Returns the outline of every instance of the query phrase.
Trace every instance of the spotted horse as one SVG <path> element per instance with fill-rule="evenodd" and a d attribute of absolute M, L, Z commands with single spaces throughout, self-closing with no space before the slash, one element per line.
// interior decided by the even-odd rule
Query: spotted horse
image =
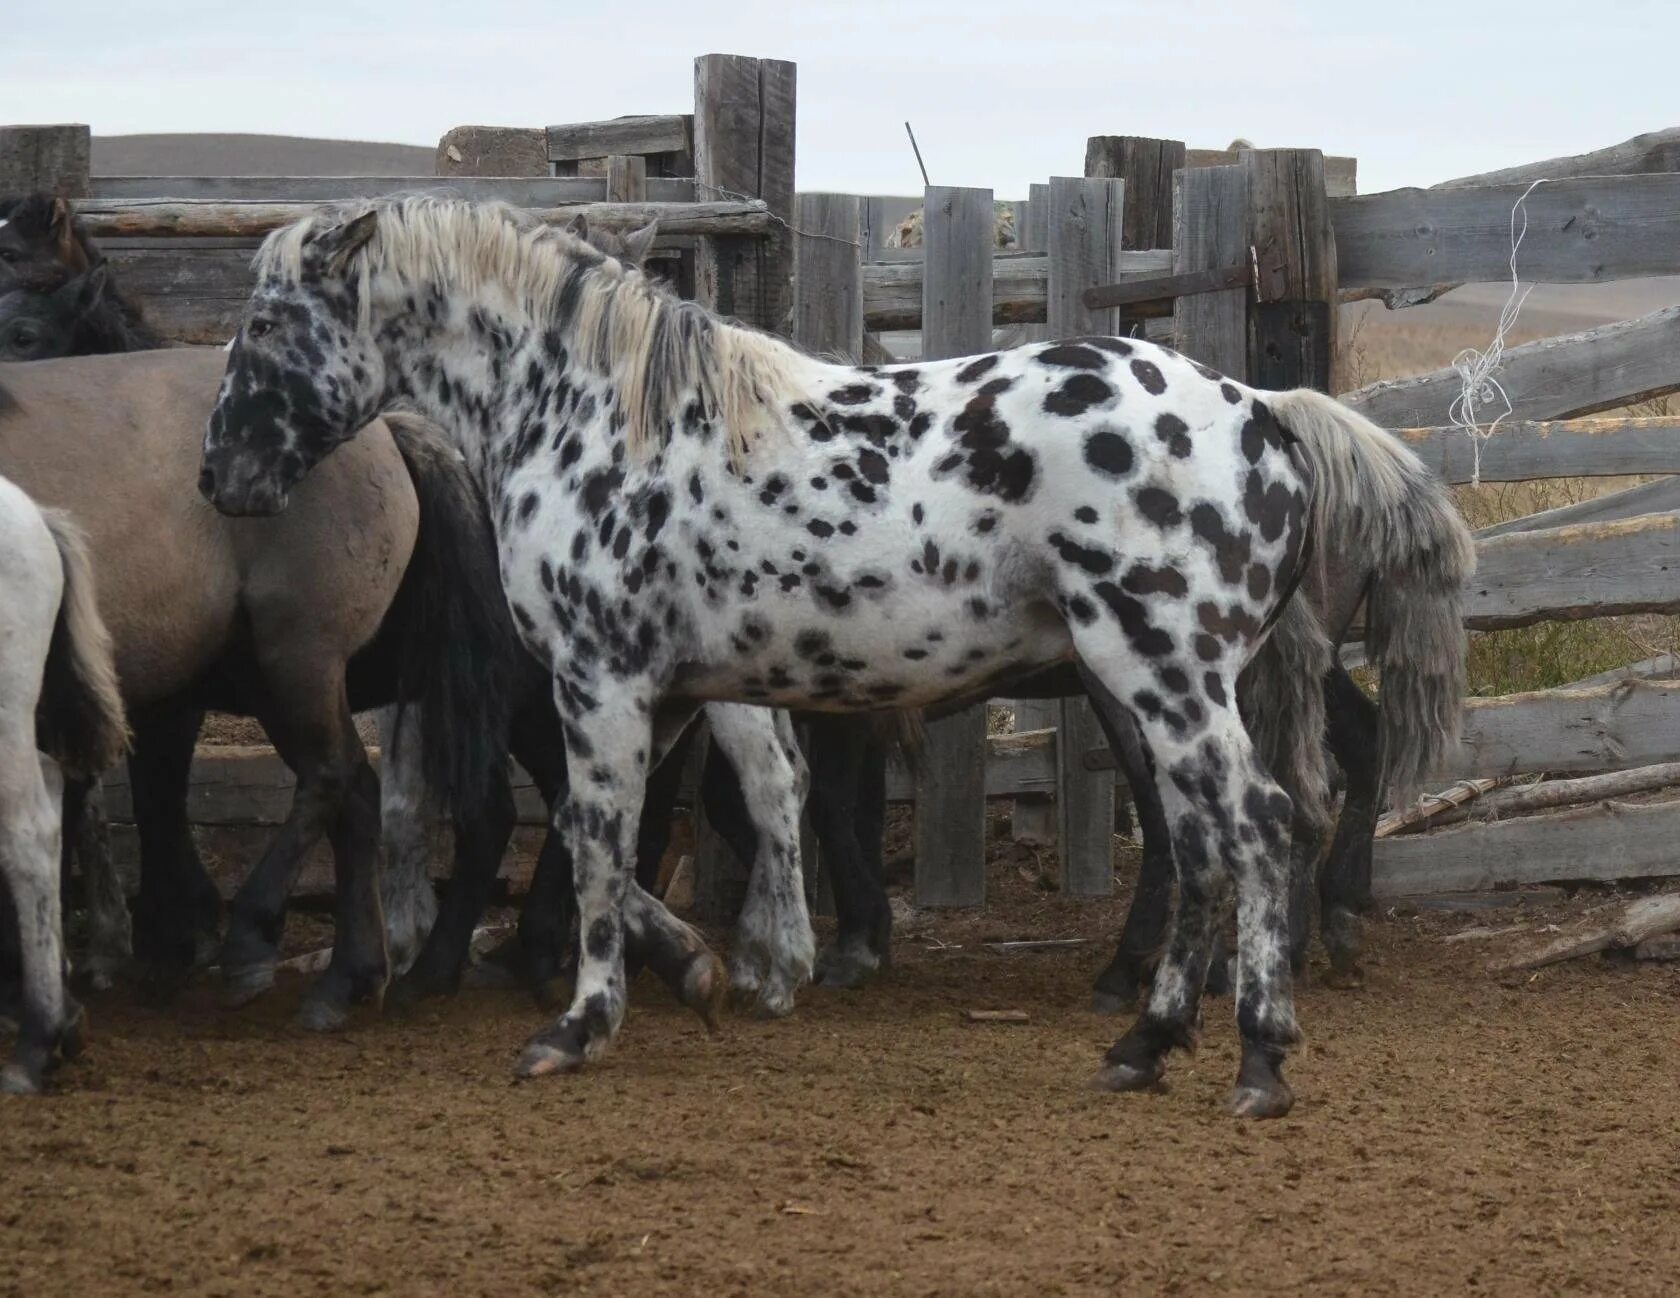
<path fill-rule="evenodd" d="M 528 647 L 552 671 L 574 794 L 561 816 L 572 845 L 583 945 L 572 1006 L 526 1044 L 517 1068 L 524 1077 L 579 1068 L 607 1049 L 626 1012 L 625 933 L 677 954 L 696 937 L 630 881 L 645 773 L 696 708 L 713 699 L 838 712 L 926 706 L 1071 661 L 1109 724 L 1134 723 L 1150 756 L 1171 833 L 1181 894 L 1165 951 L 1140 1016 L 1107 1054 L 1098 1081 L 1118 1091 L 1154 1087 L 1173 1047 L 1193 1045 L 1213 933 L 1234 893 L 1238 915 L 1236 1004 L 1243 1053 L 1230 1108 L 1243 1116 L 1281 1116 L 1294 1102 L 1281 1065 L 1297 1039 L 1284 919 L 1291 800 L 1271 776 L 1234 704 L 1237 675 L 1265 644 L 1281 654 L 1324 639 L 1305 602 L 1287 598 L 1303 574 L 1310 535 L 1328 552 L 1377 555 L 1391 580 L 1456 590 L 1474 554 L 1441 488 L 1396 440 L 1320 393 L 1257 393 L 1156 346 L 1114 338 L 1079 339 L 960 360 L 872 369 L 829 364 L 672 297 L 634 270 L 502 206 L 412 196 L 316 213 L 269 236 L 257 258 L 257 281 L 205 436 L 200 491 L 224 513 L 274 514 L 308 471 L 385 404 L 406 398 L 447 428 L 492 505 L 506 596 Z M 1300 766 L 1322 761 L 1319 729 L 1279 717 Z M 1430 758 L 1452 737 L 1452 717 L 1418 718 L 1431 737 L 1406 752 Z"/>

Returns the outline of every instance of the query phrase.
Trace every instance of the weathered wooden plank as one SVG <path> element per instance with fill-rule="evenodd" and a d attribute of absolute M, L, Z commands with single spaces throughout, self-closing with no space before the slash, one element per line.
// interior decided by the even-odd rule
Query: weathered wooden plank
<path fill-rule="evenodd" d="M 109 203 L 149 200 L 175 200 L 185 202 L 282 202 L 325 203 L 417 192 L 445 194 L 478 200 L 499 200 L 524 208 L 540 208 L 606 200 L 606 176 L 566 177 L 477 174 L 473 175 L 337 177 L 252 177 L 230 176 L 206 177 L 146 176 L 95 177 L 89 198 Z M 691 202 L 694 197 L 693 180 L 649 178 L 647 199 L 660 202 Z"/>
<path fill-rule="evenodd" d="M 602 121 L 546 127 L 547 159 L 552 162 L 571 162 L 614 155 L 643 155 L 693 152 L 692 119 L 684 114 L 626 116 Z"/>
<path fill-rule="evenodd" d="M 1017 251 L 1048 256 L 1048 236 L 1049 188 L 1047 184 L 1034 183 L 1029 185 L 1027 201 L 1020 206 L 1017 224 Z M 1048 325 L 1035 321 L 1018 324 L 1023 343 L 1043 341 L 1049 338 Z M 1008 276 L 1000 276 L 994 264 L 994 309 L 1009 294 Z M 1046 827 L 1046 834 L 1054 833 L 1053 828 Z"/>
<path fill-rule="evenodd" d="M 118 284 L 143 307 L 147 319 L 165 335 L 178 341 L 205 344 L 224 342 L 233 336 L 255 283 L 251 247 L 199 249 L 183 252 L 158 247 L 136 248 L 127 240 L 111 239 L 102 244 Z"/>
<path fill-rule="evenodd" d="M 0 195 L 13 196 L 41 190 L 63 198 L 78 199 L 89 193 L 91 141 L 89 126 L 82 124 L 0 126 Z"/>
<path fill-rule="evenodd" d="M 540 128 L 516 128 L 467 125 L 452 128 L 440 138 L 433 169 L 438 176 L 510 177 L 519 176 L 547 177 L 551 174 L 546 144 L 546 133 Z"/>
<path fill-rule="evenodd" d="M 91 200 L 77 206 L 90 234 L 98 238 L 114 236 L 181 236 L 258 237 L 311 213 L 320 204 L 307 202 L 183 202 L 168 200 Z M 764 233 L 772 227 L 771 215 L 762 201 L 722 200 L 687 203 L 652 202 L 636 203 L 573 202 L 528 209 L 530 215 L 549 224 L 565 224 L 578 215 L 586 215 L 591 225 L 613 229 L 633 229 L 656 219 L 667 234 L 752 235 Z"/>
<path fill-rule="evenodd" d="M 1324 156 L 1324 171 L 1327 196 L 1331 198 L 1351 197 L 1357 193 L 1357 159 L 1343 156 Z M 1187 149 L 1185 167 L 1195 169 L 1238 164 L 1243 150 Z"/>
<path fill-rule="evenodd" d="M 1240 155 L 1248 186 L 1249 242 L 1255 254 L 1255 301 L 1249 309 L 1249 373 L 1252 384 L 1262 389 L 1330 388 L 1336 343 L 1338 243 L 1332 232 L 1322 154 L 1315 150 L 1256 150 Z"/>
<path fill-rule="evenodd" d="M 648 196 L 648 174 L 646 158 L 637 155 L 615 154 L 606 158 L 606 201 L 616 203 L 633 203 L 646 201 Z"/>
<path fill-rule="evenodd" d="M 1056 842 L 1058 833 L 1057 816 L 1053 799 L 1028 795 L 1017 799 L 1012 810 L 1011 837 L 1016 841 L 1038 846 L 1047 846 Z M 1015 731 L 1023 732 L 1052 728 L 1056 725 L 1058 709 L 1053 700 L 1012 700 L 1009 705 L 1012 711 Z"/>
<path fill-rule="evenodd" d="M 866 263 L 863 269 L 865 324 L 873 332 L 920 329 L 923 262 L 922 257 L 903 261 Z M 1046 322 L 1046 286 L 1050 262 L 1046 253 L 1000 252 L 993 257 L 994 325 L 1032 325 Z M 1172 250 L 1122 251 L 1117 278 L 1168 273 L 1172 270 Z"/>
<path fill-rule="evenodd" d="M 1084 304 L 1094 309 L 1128 307 L 1134 308 L 1128 314 L 1145 314 L 1143 308 L 1164 306 L 1164 314 L 1171 314 L 1173 304 L 1181 297 L 1245 287 L 1251 279 L 1251 267 L 1245 263 L 1226 267 L 1138 278 L 1088 289 L 1083 296 Z"/>
<path fill-rule="evenodd" d="M 1668 477 L 1620 491 L 1524 516 L 1477 530 L 1474 534 L 1478 540 L 1526 532 L 1576 526 L 1587 523 L 1616 521 L 1644 515 L 1680 510 L 1680 477 Z"/>
<path fill-rule="evenodd" d="M 794 205 L 795 64 L 712 53 L 695 59 L 695 107 L 693 142 L 697 196 L 725 199 L 746 196 L 765 201 L 772 217 L 756 239 L 713 239 L 703 246 L 696 263 L 696 296 L 718 312 L 784 334 L 791 325 L 793 252 L 790 224 Z"/>
<path fill-rule="evenodd" d="M 1427 835 L 1387 838 L 1374 845 L 1372 889 L 1380 896 L 1403 896 L 1414 893 L 1476 890 L 1556 880 L 1612 880 L 1680 874 L 1680 855 L 1674 848 L 1680 837 L 1680 801 L 1641 805 L 1610 803 L 1584 809 L 1482 825 L 1467 825 Z"/>
<path fill-rule="evenodd" d="M 1445 284 L 1510 280 L 1512 211 L 1529 186 L 1527 182 L 1457 189 L 1404 189 L 1331 202 L 1341 286 L 1351 289 L 1404 289 Z M 1563 179 L 1538 186 L 1523 202 L 1527 225 L 1518 260 L 1520 277 L 1527 282 L 1584 283 L 1680 273 L 1680 173 Z"/>
<path fill-rule="evenodd" d="M 1125 179 L 1052 177 L 1049 184 L 1047 321 L 1051 337 L 1120 333 L 1119 311 L 1093 307 L 1086 301 L 1086 289 L 1113 281 L 1120 266 L 1126 226 L 1125 212 L 1131 198 Z M 1082 697 L 1058 701 L 1058 785 L 1056 795 L 1060 878 L 1063 891 L 1073 895 L 1107 896 L 1113 889 L 1112 851 L 1114 786 L 1112 777 L 1087 770 L 1081 759 L 1085 750 L 1102 740 L 1101 729 L 1089 700 Z M 1159 214 L 1151 208 L 1136 225 L 1153 235 Z M 1150 190 L 1153 197 L 1165 199 L 1160 190 Z"/>
<path fill-rule="evenodd" d="M 1569 177 L 1595 177 L 1680 172 L 1680 127 L 1641 134 L 1613 146 L 1577 155 L 1570 155 L 1440 182 L 1433 189 L 1452 189 L 1501 185 L 1528 184 L 1540 179 L 1554 180 Z"/>
<path fill-rule="evenodd" d="M 1248 180 L 1241 167 L 1225 166 L 1182 170 L 1175 179 L 1174 199 L 1173 270 L 1185 273 L 1236 263 L 1248 254 Z M 1247 287 L 1177 299 L 1173 319 L 1179 349 L 1185 354 L 1240 381 L 1248 375 L 1247 334 Z"/>
<path fill-rule="evenodd" d="M 1618 614 L 1680 611 L 1680 513 L 1670 512 L 1503 535 L 1478 542 L 1477 570 L 1466 591 L 1466 626 L 1480 631 L 1527 625 L 1540 620 L 1569 620 Z"/>
<path fill-rule="evenodd" d="M 1510 418 L 1517 420 L 1556 420 L 1597 413 L 1680 391 L 1680 305 L 1632 319 L 1507 349 L 1498 378 L 1512 406 Z M 1341 396 L 1342 401 L 1387 428 L 1441 427 L 1450 424 L 1450 408 L 1463 389 L 1459 374 L 1449 367 L 1416 377 L 1372 384 Z"/>
<path fill-rule="evenodd" d="M 1186 147 L 1182 141 L 1135 136 L 1092 136 L 1087 139 L 1084 174 L 1088 178 L 1110 178 L 1125 181 L 1125 208 L 1123 216 L 1122 246 L 1136 249 L 1166 249 L 1172 247 L 1172 182 L 1174 173 L 1186 166 Z"/>
<path fill-rule="evenodd" d="M 927 744 L 919 766 L 913 834 L 915 896 L 918 905 L 982 905 L 985 897 L 985 791 L 986 709 L 983 704 L 928 726 Z M 970 355 L 989 349 L 991 334 L 993 199 L 991 190 L 929 187 L 924 197 L 925 280 L 923 314 L 923 356 L 933 359 Z"/>
<path fill-rule="evenodd" d="M 1680 761 L 1680 683 L 1640 680 L 1628 680 L 1587 689 L 1550 690 L 1465 701 L 1460 745 L 1428 778 L 1449 783 L 1452 779 L 1530 773 L 1610 770 Z"/>
<path fill-rule="evenodd" d="M 838 356 L 855 363 L 862 361 L 864 324 L 862 284 L 863 200 L 854 194 L 801 193 L 796 200 L 794 341 L 813 354 Z"/>
<path fill-rule="evenodd" d="M 1479 465 L 1480 480 L 1488 482 L 1532 480 L 1559 477 L 1625 476 L 1680 473 L 1680 420 L 1672 418 L 1599 417 L 1557 421 L 1510 419 L 1501 422 L 1490 437 L 1473 439 L 1461 429 L 1449 427 L 1403 428 L 1395 430 L 1438 476 L 1454 484 L 1471 482 Z"/>

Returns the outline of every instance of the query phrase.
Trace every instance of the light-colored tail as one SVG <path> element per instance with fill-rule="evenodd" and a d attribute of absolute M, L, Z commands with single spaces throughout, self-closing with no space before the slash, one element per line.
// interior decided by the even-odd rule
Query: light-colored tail
<path fill-rule="evenodd" d="M 98 611 L 94 576 L 82 529 L 64 512 L 43 508 L 42 515 L 58 549 L 63 575 L 63 594 L 46 665 L 37 716 L 37 744 L 57 760 L 69 776 L 94 778 L 120 759 L 129 745 L 129 731 L 114 663 L 110 635 Z"/>
<path fill-rule="evenodd" d="M 1303 389 L 1266 396 L 1266 404 L 1304 451 L 1315 478 L 1314 537 L 1321 553 L 1333 553 L 1363 565 L 1371 574 L 1366 635 L 1368 659 L 1380 672 L 1380 710 L 1385 777 L 1396 800 L 1409 801 L 1416 782 L 1457 741 L 1465 676 L 1466 641 L 1462 623 L 1464 586 L 1475 570 L 1474 541 L 1445 488 L 1408 447 L 1364 417 L 1319 392 Z"/>

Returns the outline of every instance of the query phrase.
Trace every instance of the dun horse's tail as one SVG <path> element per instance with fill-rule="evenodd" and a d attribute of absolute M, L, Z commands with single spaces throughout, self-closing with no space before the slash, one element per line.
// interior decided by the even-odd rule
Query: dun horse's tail
<path fill-rule="evenodd" d="M 383 416 L 408 467 L 420 505 L 419 535 L 398 599 L 404 615 L 398 697 L 419 704 L 422 728 L 421 770 L 440 811 L 471 815 L 485 802 L 495 771 L 505 762 L 518 643 L 502 590 L 496 546 L 486 507 L 463 462 L 430 423 L 414 414 L 389 412 Z"/>
<path fill-rule="evenodd" d="M 40 510 L 58 550 L 63 576 L 63 593 L 52 636 L 37 713 L 37 744 L 56 759 L 69 777 L 93 779 L 120 759 L 128 747 L 129 733 L 109 633 L 98 611 L 95 581 L 84 534 L 70 516 L 58 510 Z"/>
<path fill-rule="evenodd" d="M 1323 394 L 1305 389 L 1267 396 L 1267 405 L 1305 451 L 1316 480 L 1315 527 L 1317 544 L 1326 551 L 1360 559 L 1371 573 L 1366 640 L 1369 660 L 1380 670 L 1380 711 L 1385 777 L 1396 800 L 1408 801 L 1418 780 L 1457 740 L 1465 675 L 1466 642 L 1462 624 L 1463 590 L 1476 565 L 1473 539 L 1445 489 L 1410 449 L 1367 419 Z"/>

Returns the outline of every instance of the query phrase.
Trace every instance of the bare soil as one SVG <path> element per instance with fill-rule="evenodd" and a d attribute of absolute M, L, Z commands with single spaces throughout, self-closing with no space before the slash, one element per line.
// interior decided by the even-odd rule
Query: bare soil
<path fill-rule="evenodd" d="M 1100 1054 L 1123 1025 L 1085 1012 L 1089 986 L 1123 913 L 1123 901 L 1072 901 L 1044 888 L 1049 859 L 1013 845 L 994 854 L 985 912 L 912 917 L 896 946 L 894 968 L 861 994 L 808 989 L 794 1018 L 771 1025 L 735 1017 L 713 1038 L 645 974 L 617 1049 L 587 1075 L 514 1086 L 509 1069 L 518 1046 L 545 1018 L 522 994 L 476 990 L 401 1018 L 366 1017 L 339 1037 L 309 1037 L 288 1025 L 301 978 L 240 1014 L 218 1010 L 206 985 L 162 1013 L 120 991 L 93 1002 L 91 1048 L 45 1099 L 0 1107 L 0 1294 L 496 1294 L 555 1293 L 1670 1292 L 1680 1264 L 1680 966 L 1585 961 L 1501 979 L 1484 966 L 1511 938 L 1442 943 L 1456 929 L 1567 920 L 1603 897 L 1473 916 L 1396 910 L 1373 923 L 1365 988 L 1336 992 L 1309 975 L 1298 996 L 1308 1043 L 1289 1069 L 1300 1103 L 1281 1123 L 1238 1125 L 1220 1110 L 1238 1055 L 1229 1001 L 1211 1001 L 1200 1053 L 1175 1060 L 1165 1093 L 1124 1097 L 1085 1089 Z M 1078 936 L 1088 944 L 1051 954 L 997 955 L 985 940 Z M 1026 1025 L 968 1024 L 971 1008 L 1026 1010 Z M 294 949 L 322 941 L 324 920 L 298 915 L 289 934 Z"/>

